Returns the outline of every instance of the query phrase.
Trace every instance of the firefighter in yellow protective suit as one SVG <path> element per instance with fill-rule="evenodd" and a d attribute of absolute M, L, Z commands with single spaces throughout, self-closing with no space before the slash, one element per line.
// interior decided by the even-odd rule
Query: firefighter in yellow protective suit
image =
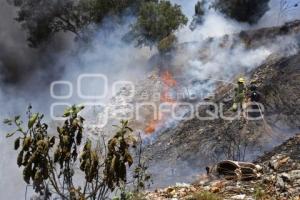
<path fill-rule="evenodd" d="M 237 83 L 237 87 L 235 89 L 234 99 L 232 100 L 234 100 L 232 108 L 232 109 L 235 113 L 239 108 L 243 109 L 243 104 L 245 100 L 246 93 L 245 80 L 244 78 L 239 78 Z"/>

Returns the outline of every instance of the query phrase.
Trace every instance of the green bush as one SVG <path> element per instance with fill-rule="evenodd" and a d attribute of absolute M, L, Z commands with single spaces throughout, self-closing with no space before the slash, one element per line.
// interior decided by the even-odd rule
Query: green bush
<path fill-rule="evenodd" d="M 257 186 L 255 189 L 254 194 L 254 198 L 257 200 L 271 199 L 269 198 L 271 197 L 267 194 L 262 186 Z"/>
<path fill-rule="evenodd" d="M 180 6 L 176 4 L 172 5 L 170 1 L 163 1 L 165 0 L 157 2 L 147 2 L 141 5 L 141 6 L 137 22 L 132 27 L 130 34 L 134 40 L 136 40 L 138 46 L 150 46 L 157 45 L 161 41 L 167 37 L 173 34 L 176 30 L 184 25 L 186 25 L 188 20 L 186 16 L 182 12 Z M 171 46 L 169 43 L 167 46 Z"/>
<path fill-rule="evenodd" d="M 204 192 L 200 192 L 196 193 L 191 197 L 187 200 L 222 200 L 222 198 L 217 195 L 216 194 L 205 191 Z"/>
<path fill-rule="evenodd" d="M 176 36 L 172 34 L 173 35 L 168 36 L 160 41 L 158 44 L 158 50 L 161 52 L 167 52 L 173 49 L 174 48 L 177 41 L 177 40 Z"/>
<path fill-rule="evenodd" d="M 126 191 L 127 177 L 127 171 L 133 163 L 133 159 L 130 149 L 137 147 L 137 142 L 134 136 L 131 132 L 133 131 L 128 125 L 128 121 L 121 121 L 120 126 L 117 126 L 117 130 L 113 137 L 107 142 L 104 139 L 96 144 L 89 140 L 83 141 L 84 130 L 83 126 L 85 119 L 79 114 L 84 107 L 75 105 L 66 109 L 63 116 L 65 120 L 62 126 L 57 127 L 57 134 L 50 136 L 47 124 L 43 122 L 44 115 L 39 113 L 32 113 L 31 106 L 28 107 L 27 113 L 27 123 L 25 124 L 19 116 L 4 120 L 4 123 L 12 127 L 12 132 L 8 133 L 6 137 L 16 137 L 14 144 L 14 148 L 18 153 L 17 160 L 17 164 L 23 171 L 23 178 L 26 183 L 31 185 L 36 193 L 46 199 L 51 199 L 52 194 L 66 200 L 87 200 L 106 199 L 110 191 L 112 192 L 116 190 Z M 79 182 L 74 183 L 74 176 L 83 175 Z M 84 146 L 83 150 L 79 152 L 80 146 Z M 77 164 L 81 164 L 77 171 Z"/>

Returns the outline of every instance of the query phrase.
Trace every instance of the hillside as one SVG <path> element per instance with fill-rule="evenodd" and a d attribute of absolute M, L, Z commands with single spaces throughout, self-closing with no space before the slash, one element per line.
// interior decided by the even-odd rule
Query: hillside
<path fill-rule="evenodd" d="M 203 199 L 246 199 L 250 200 L 257 199 L 274 199 L 278 200 L 293 199 L 299 199 L 300 191 L 300 160 L 299 156 L 300 136 L 299 134 L 291 138 L 276 148 L 260 157 L 255 163 L 258 170 L 257 172 L 259 176 L 255 178 L 249 178 L 249 180 L 231 179 L 229 177 L 223 176 L 214 177 L 211 175 L 203 175 L 191 185 L 185 184 L 178 184 L 175 186 L 160 190 L 156 190 L 155 192 L 146 193 L 147 198 L 150 199 L 162 200 L 171 198 L 176 199 L 196 200 Z"/>
<path fill-rule="evenodd" d="M 295 133 L 299 131 L 300 123 L 299 119 L 300 111 L 300 93 L 299 89 L 300 81 L 300 53 L 285 57 L 281 57 L 276 54 L 272 55 L 260 66 L 247 73 L 247 82 L 255 81 L 262 96 L 261 102 L 264 107 L 264 114 L 262 119 L 254 121 L 249 121 L 241 119 L 230 120 L 217 119 L 206 121 L 201 120 L 196 117 L 179 122 L 176 126 L 171 127 L 157 134 L 155 141 L 147 146 L 147 156 L 150 160 L 150 168 L 155 176 L 160 178 L 159 182 L 165 185 L 175 181 L 192 181 L 194 175 L 203 171 L 206 166 L 223 159 L 242 160 L 251 161 L 259 155 L 284 141 Z M 232 103 L 234 85 L 228 84 L 224 84 L 215 90 L 215 95 L 210 100 L 217 104 L 224 103 L 224 115 L 226 116 L 234 114 L 230 110 Z M 198 111 L 200 116 L 204 116 L 208 107 L 201 107 Z M 271 32 L 264 30 L 268 35 Z"/>

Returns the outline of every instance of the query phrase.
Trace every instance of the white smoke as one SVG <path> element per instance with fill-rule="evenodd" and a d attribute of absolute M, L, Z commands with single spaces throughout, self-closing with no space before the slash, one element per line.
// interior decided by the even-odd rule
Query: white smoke
<path fill-rule="evenodd" d="M 268 3 L 270 8 L 256 25 L 251 26 L 245 23 L 240 23 L 225 16 L 216 10 L 206 7 L 206 13 L 203 19 L 203 24 L 199 25 L 193 32 L 187 26 L 177 32 L 179 43 L 187 43 L 180 52 L 176 56 L 174 62 L 176 66 L 184 66 L 185 73 L 201 79 L 208 79 L 213 77 L 217 80 L 221 80 L 228 81 L 235 77 L 246 73 L 263 63 L 270 55 L 275 53 L 284 56 L 292 55 L 298 52 L 297 40 L 292 36 L 280 37 L 276 38 L 276 42 L 271 43 L 254 49 L 247 49 L 242 42 L 237 42 L 236 35 L 242 31 L 256 29 L 262 27 L 276 26 L 281 25 L 291 20 L 300 19 L 299 4 L 299 0 L 272 0 Z M 178 0 L 172 1 L 178 3 L 182 6 L 185 13 L 191 22 L 194 11 L 191 7 L 198 1 L 193 1 L 188 3 Z M 278 18 L 278 22 L 274 19 Z M 210 4 L 212 1 L 208 1 Z"/>
<path fill-rule="evenodd" d="M 101 27 L 93 37 L 92 41 L 87 48 L 81 48 L 74 56 L 70 56 L 62 63 L 68 67 L 66 67 L 64 79 L 67 80 L 73 80 L 79 75 L 85 73 L 101 73 L 108 76 L 110 84 L 117 80 L 135 80 L 143 77 L 148 65 L 148 62 L 152 55 L 157 52 L 148 48 L 136 48 L 134 44 L 130 44 L 124 41 L 123 42 L 123 37 L 128 31 L 130 26 L 133 22 L 132 18 L 128 18 L 127 22 L 122 25 L 118 25 L 112 24 L 112 22 L 108 20 Z"/>
<path fill-rule="evenodd" d="M 249 27 L 248 25 L 239 23 L 233 20 L 226 18 L 221 14 L 215 11 L 216 10 L 209 9 L 206 14 L 203 18 L 204 21 L 202 25 L 198 26 L 194 31 L 191 31 L 188 26 L 178 31 L 177 36 L 178 34 L 178 39 L 180 43 L 186 42 L 190 42 L 201 41 L 210 37 L 220 37 L 225 35 L 226 34 L 231 34 L 240 32 L 240 31 L 248 29 Z"/>
<path fill-rule="evenodd" d="M 270 9 L 265 14 L 260 20 L 256 26 L 255 27 L 255 28 L 262 27 L 267 27 L 283 25 L 285 23 L 289 21 L 300 19 L 300 1 L 298 0 L 271 0 L 269 4 Z"/>
<path fill-rule="evenodd" d="M 205 80 L 210 77 L 214 77 L 217 80 L 221 80 L 228 81 L 240 73 L 245 73 L 256 67 L 262 63 L 271 53 L 271 51 L 265 48 L 261 48 L 253 50 L 246 50 L 243 46 L 239 46 L 234 49 L 226 51 L 219 49 L 214 49 L 212 54 L 214 55 L 209 62 L 204 62 L 201 60 L 195 59 L 197 60 L 191 60 L 188 64 L 191 69 L 196 69 L 191 71 L 195 76 Z"/>
<path fill-rule="evenodd" d="M 203 25 L 199 26 L 195 31 L 191 31 L 187 26 L 177 32 L 178 39 L 179 43 L 187 43 L 181 51 L 181 54 L 177 54 L 174 60 L 174 65 L 183 67 L 184 71 L 183 76 L 187 76 L 202 79 L 208 79 L 217 76 L 216 79 L 231 80 L 234 76 L 247 72 L 261 64 L 271 53 L 279 51 L 282 47 L 294 42 L 294 39 L 285 40 L 280 43 L 256 49 L 248 50 L 242 44 L 238 44 L 231 48 L 230 46 L 233 42 L 230 36 L 228 41 L 224 43 L 226 47 L 221 47 L 222 39 L 222 35 L 238 33 L 242 30 L 253 28 L 248 25 L 239 23 L 233 20 L 228 19 L 219 13 L 213 10 L 209 10 L 205 16 Z M 129 17 L 126 23 L 118 26 L 111 24 L 109 19 L 93 38 L 91 45 L 87 46 L 78 44 L 75 51 L 62 54 L 60 56 L 58 65 L 64 66 L 64 71 L 61 71 L 62 75 L 61 80 L 70 81 L 74 87 L 74 93 L 70 99 L 64 100 L 58 102 L 76 103 L 80 103 L 85 100 L 78 97 L 76 91 L 77 77 L 82 74 L 100 73 L 107 75 L 109 82 L 109 87 L 115 80 L 126 80 L 135 81 L 146 78 L 148 74 L 155 66 L 151 66 L 150 58 L 156 54 L 156 50 L 147 48 L 137 48 L 132 44 L 125 43 L 122 39 L 123 35 L 129 30 L 129 26 L 134 22 L 134 19 Z M 0 149 L 2 161 L 0 165 L 0 196 L 4 199 L 24 199 L 25 184 L 22 179 L 22 174 L 21 169 L 18 169 L 16 163 L 16 152 L 12 150 L 13 146 L 13 141 L 5 138 L 4 132 L 8 130 L 1 125 L 2 131 L 0 138 Z M 25 91 L 21 94 L 16 94 L 14 90 L 10 90 L 9 95 L 0 91 L 0 102 L 3 109 L 2 111 L 1 122 L 4 117 L 24 112 L 27 104 L 31 102 L 37 110 L 49 113 L 50 104 L 58 100 L 50 98 L 49 90 L 50 86 L 46 86 L 43 93 L 36 94 L 32 88 L 38 87 L 35 81 L 35 85 L 28 85 L 30 92 Z M 278 0 L 272 0 L 270 4 L 270 9 L 255 28 L 269 26 L 273 26 L 278 24 L 274 17 L 278 16 Z M 173 0 L 172 2 L 182 5 L 184 13 L 188 16 L 191 22 L 194 11 L 194 6 L 197 0 L 185 1 L 187 0 Z M 82 89 L 88 94 L 100 92 L 102 87 L 95 82 L 92 82 Z M 280 19 L 280 24 L 289 20 L 299 18 L 299 12 L 292 11 L 293 15 L 289 15 Z M 41 70 L 36 78 L 42 81 L 46 75 Z M 211 37 L 217 37 L 213 42 L 207 43 L 207 39 Z M 101 101 L 105 102 L 113 95 L 110 93 Z"/>

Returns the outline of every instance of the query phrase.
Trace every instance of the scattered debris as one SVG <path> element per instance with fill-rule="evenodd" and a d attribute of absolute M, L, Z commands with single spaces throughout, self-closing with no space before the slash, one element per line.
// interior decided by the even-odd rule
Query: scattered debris
<path fill-rule="evenodd" d="M 216 172 L 217 172 L 219 176 L 224 176 L 225 179 L 245 180 L 251 180 L 259 178 L 261 175 L 259 172 L 260 169 L 261 171 L 261 167 L 252 163 L 246 162 L 240 162 L 228 160 L 227 160 L 219 163 L 216 168 Z"/>
<path fill-rule="evenodd" d="M 229 160 L 223 161 L 208 169 L 209 173 L 206 175 L 201 175 L 201 178 L 193 184 L 177 183 L 176 186 L 163 189 L 156 190 L 153 192 L 147 192 L 145 195 L 147 200 L 165 200 L 169 199 L 178 200 L 189 200 L 198 199 L 194 197 L 203 194 L 203 196 L 216 195 L 221 198 L 215 198 L 213 199 L 238 200 L 271 199 L 280 200 L 300 200 L 300 159 L 299 155 L 300 145 L 300 134 L 290 139 L 272 151 L 267 153 L 258 159 L 254 163 L 233 161 Z"/>

